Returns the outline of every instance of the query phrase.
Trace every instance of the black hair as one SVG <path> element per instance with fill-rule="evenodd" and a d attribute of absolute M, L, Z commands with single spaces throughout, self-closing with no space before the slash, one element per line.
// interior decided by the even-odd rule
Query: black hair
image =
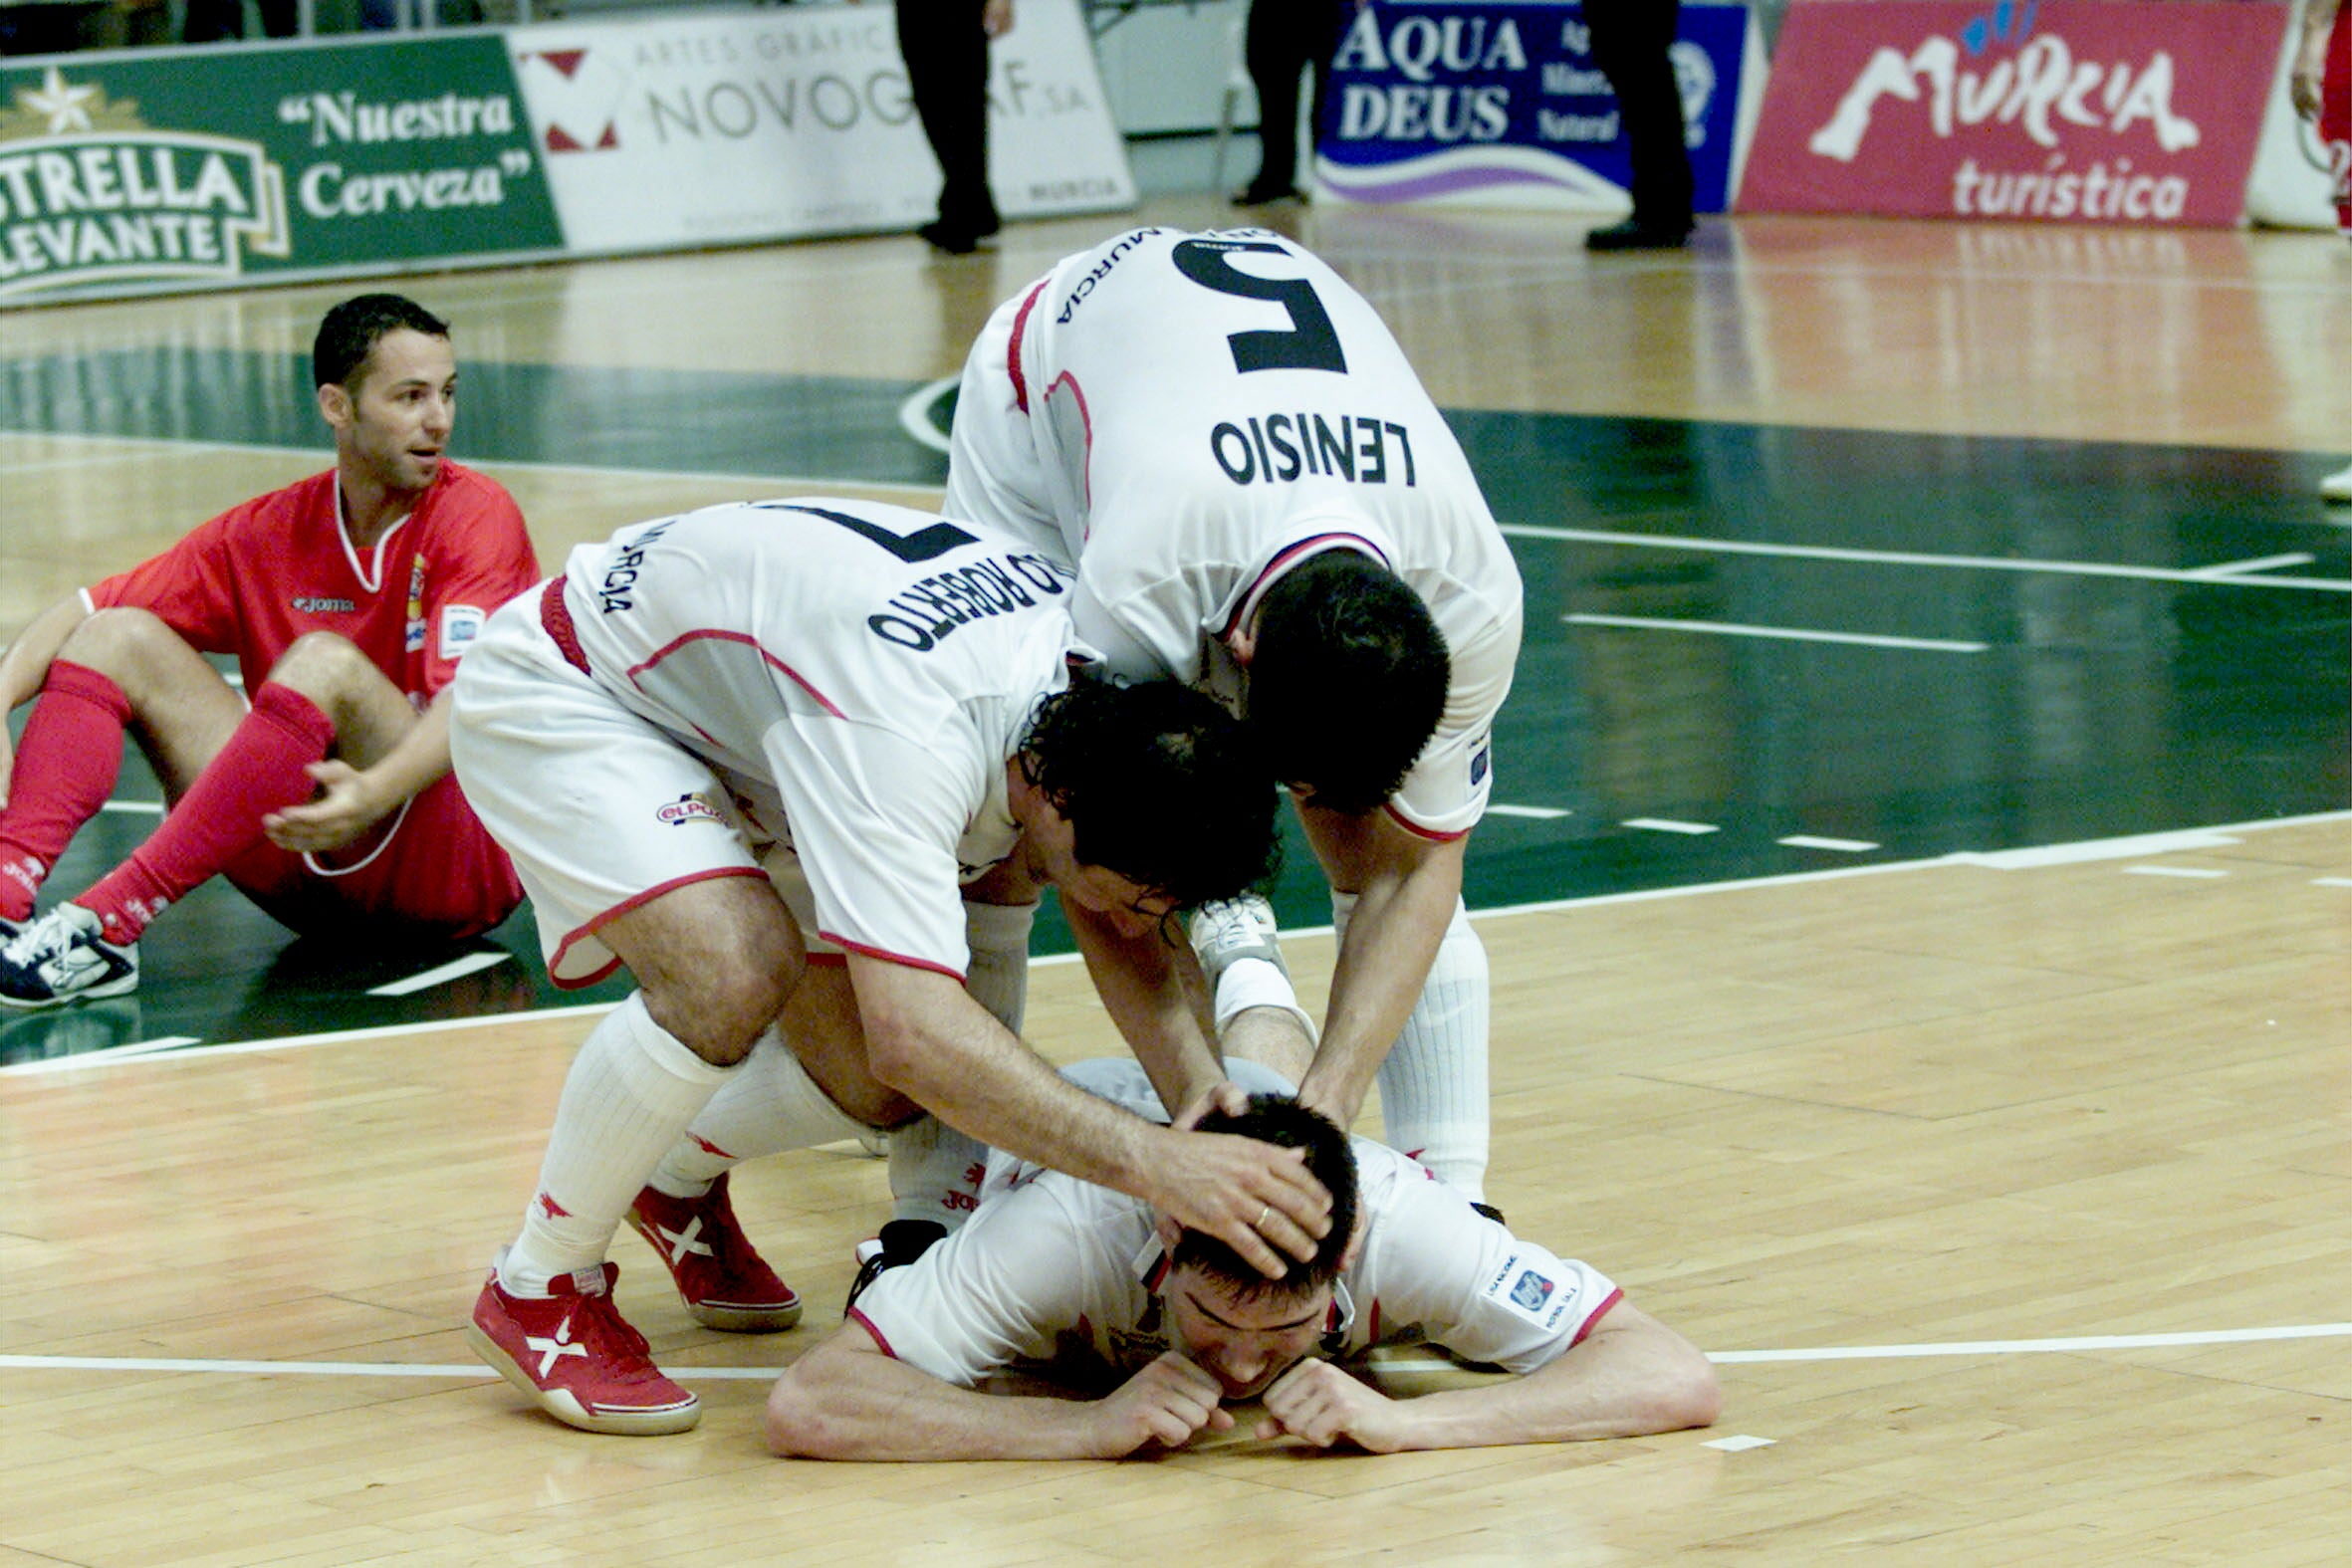
<path fill-rule="evenodd" d="M 1220 1239 L 1189 1229 L 1182 1232 L 1170 1259 L 1171 1267 L 1193 1267 L 1240 1300 L 1302 1298 L 1329 1284 L 1337 1276 L 1354 1229 L 1358 1199 L 1355 1162 L 1347 1135 L 1331 1120 L 1288 1095 L 1256 1094 L 1243 1114 L 1212 1111 L 1197 1123 L 1197 1131 L 1250 1137 L 1283 1148 L 1304 1150 L 1306 1171 L 1325 1188 L 1331 1198 L 1330 1227 L 1311 1259 L 1301 1260 L 1277 1252 L 1289 1266 L 1282 1278 L 1269 1277 Z"/>
<path fill-rule="evenodd" d="M 446 339 L 450 334 L 449 324 L 402 296 L 378 293 L 355 297 L 334 306 L 323 320 L 314 342 L 313 363 L 315 386 L 342 385 L 355 389 L 354 378 L 370 356 L 377 341 L 391 332 L 403 329 Z"/>
<path fill-rule="evenodd" d="M 1353 550 L 1323 550 L 1276 579 L 1261 598 L 1247 683 L 1246 717 L 1279 781 L 1311 786 L 1314 803 L 1347 813 L 1370 811 L 1394 793 L 1437 728 L 1445 703 L 1451 669 L 1445 639 L 1418 593 L 1377 561 Z"/>
<path fill-rule="evenodd" d="M 1103 867 L 1184 908 L 1235 896 L 1271 878 L 1279 859 L 1274 779 L 1244 726 L 1208 696 L 1168 679 L 1123 686 L 1075 674 L 1068 688 L 1042 701 L 1024 740 L 1020 760 L 1025 777 L 1072 825 L 1074 855 L 1081 864 Z"/>

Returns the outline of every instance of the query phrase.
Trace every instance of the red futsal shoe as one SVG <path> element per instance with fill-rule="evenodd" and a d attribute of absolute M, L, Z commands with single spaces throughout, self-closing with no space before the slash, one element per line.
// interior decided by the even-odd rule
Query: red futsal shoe
<path fill-rule="evenodd" d="M 697 1397 L 666 1378 L 651 1361 L 647 1342 L 619 1314 L 610 1296 L 617 1266 L 607 1261 L 599 1270 L 583 1270 L 553 1279 L 549 1298 L 519 1297 L 506 1291 L 494 1266 L 479 1298 L 465 1335 L 474 1352 L 551 1416 L 580 1430 L 608 1435 L 644 1436 L 680 1433 L 696 1427 L 702 1413 Z"/>
<path fill-rule="evenodd" d="M 801 1299 L 759 1256 L 735 1220 L 728 1194 L 729 1174 L 722 1174 L 700 1199 L 673 1199 L 648 1186 L 640 1192 L 627 1217 L 629 1224 L 664 1260 L 691 1314 L 706 1327 L 729 1332 L 773 1332 L 790 1328 L 802 1317 Z"/>

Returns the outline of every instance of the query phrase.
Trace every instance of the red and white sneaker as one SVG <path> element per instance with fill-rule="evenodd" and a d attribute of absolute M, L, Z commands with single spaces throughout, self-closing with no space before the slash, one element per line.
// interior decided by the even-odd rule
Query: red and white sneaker
<path fill-rule="evenodd" d="M 691 1314 L 706 1327 L 729 1332 L 773 1332 L 790 1328 L 802 1317 L 801 1299 L 760 1257 L 736 1222 L 728 1194 L 729 1173 L 723 1173 L 700 1199 L 669 1198 L 649 1185 L 640 1192 L 627 1217 L 629 1225 L 662 1256 Z"/>
<path fill-rule="evenodd" d="M 575 1428 L 599 1434 L 641 1436 L 681 1433 L 697 1426 L 701 1413 L 699 1399 L 664 1376 L 651 1360 L 647 1342 L 619 1314 L 610 1296 L 618 1266 L 608 1261 L 598 1270 L 583 1270 L 551 1280 L 549 1298 L 521 1297 L 505 1291 L 495 1265 L 477 1302 L 465 1335 L 474 1352 L 547 1413 Z"/>

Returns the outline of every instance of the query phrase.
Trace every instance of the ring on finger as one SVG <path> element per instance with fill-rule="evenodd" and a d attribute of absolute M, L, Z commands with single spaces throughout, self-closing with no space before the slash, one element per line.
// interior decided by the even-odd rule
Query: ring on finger
<path fill-rule="evenodd" d="M 1262 1230 L 1271 1214 L 1271 1203 L 1262 1208 L 1261 1214 L 1253 1224 L 1253 1230 Z"/>

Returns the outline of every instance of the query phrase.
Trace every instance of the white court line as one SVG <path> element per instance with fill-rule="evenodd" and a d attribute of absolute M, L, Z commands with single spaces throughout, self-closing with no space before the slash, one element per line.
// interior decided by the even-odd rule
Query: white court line
<path fill-rule="evenodd" d="M 2154 865 L 2135 865 L 2123 868 L 2124 874 L 2197 879 L 2219 879 L 2229 876 L 2228 871 L 2217 869 L 2181 867 Z"/>
<path fill-rule="evenodd" d="M 1779 838 L 1774 841 L 1783 846 L 1855 853 L 1871 851 L 1880 847 L 1878 842 L 1798 834 Z"/>
<path fill-rule="evenodd" d="M 2233 562 L 2219 563 L 2196 569 L 2192 574 L 2201 578 L 2235 576 L 2267 571 L 2285 566 L 2311 564 L 2316 559 L 2308 553 L 2288 553 L 2270 557 Z"/>
<path fill-rule="evenodd" d="M 2352 1337 L 2352 1322 L 2232 1329 L 2006 1340 L 1707 1352 L 1709 1361 L 1721 1365 L 2051 1354 L 2205 1346 Z M 183 1373 L 227 1375 L 492 1379 L 498 1375 L 483 1365 L 66 1356 L 0 1354 L 0 1370 L 117 1372 L 144 1374 Z M 687 1382 L 774 1380 L 784 1367 L 691 1367 L 665 1363 L 663 1370 L 674 1379 Z M 1423 1373 L 1462 1370 L 1457 1361 L 1394 1359 L 1376 1363 L 1382 1370 Z"/>
<path fill-rule="evenodd" d="M 2131 854 L 2150 853 L 2149 844 L 2168 838 L 2225 844 L 2239 841 L 2228 835 L 2325 823 L 2352 822 L 2352 811 L 2335 811 L 2237 823 L 2174 835 L 2145 835 L 2020 851 L 1983 854 L 1962 852 L 1935 858 L 1886 862 L 1742 879 L 1495 906 L 1471 911 L 1473 920 L 1500 919 L 1588 908 L 1969 866 L 2010 869 L 2112 857 L 2103 846 L 2129 843 Z M 136 1059 L 142 1064 L 176 1065 L 217 1056 L 330 1045 L 463 1028 L 494 1027 L 535 1020 L 591 1018 L 611 1009 L 614 1004 L 585 1004 L 400 1024 L 193 1047 Z M 82 1064 L 74 1057 L 0 1066 L 0 1076 L 73 1069 Z M 1031 968 L 1070 965 L 1081 960 L 1072 953 L 1032 958 Z M 1331 935 L 1330 925 L 1286 928 L 1286 934 L 1302 939 Z M 1713 831 L 1702 824 L 1679 824 L 1673 831 Z M 1660 819 L 1632 819 L 1627 825 L 1654 823 Z M 2039 861 L 2014 857 L 2047 856 Z"/>
<path fill-rule="evenodd" d="M 163 803 L 158 801 L 109 800 L 102 805 L 102 811 L 131 814 L 160 815 L 164 811 Z"/>
<path fill-rule="evenodd" d="M 1923 651 L 1936 651 L 1975 654 L 1988 651 L 1989 643 L 1761 626 L 1752 624 L 1669 618 L 1572 613 L 1561 616 L 1563 623 L 1630 629 L 1665 630 L 1708 634 Z"/>
<path fill-rule="evenodd" d="M 1650 817 L 1636 817 L 1622 820 L 1619 825 L 1636 829 L 1688 835 L 1701 835 L 1714 833 L 1721 829 L 1715 824 Z"/>
<path fill-rule="evenodd" d="M 1496 803 L 1491 802 L 1486 808 L 1488 814 L 1537 819 L 1553 819 L 1571 814 L 1565 808 L 1558 808 Z"/>
<path fill-rule="evenodd" d="M 2097 860 L 2230 847 L 2242 841 L 2230 833 L 2235 830 L 2209 829 L 2127 836 L 2018 850 L 1963 854 L 1955 858 L 1994 869 L 2032 869 Z M 2327 820 L 2324 816 L 2304 820 Z"/>
<path fill-rule="evenodd" d="M 366 995 L 382 997 L 405 996 L 506 962 L 510 955 L 503 951 L 492 953 L 479 953 L 468 955 L 398 981 L 369 989 Z"/>
<path fill-rule="evenodd" d="M 2312 879 L 2312 885 L 2330 887 L 2352 887 L 2352 877 L 2323 876 Z"/>
<path fill-rule="evenodd" d="M 1501 530 L 1508 536 L 1609 546 L 1934 567 L 2088 576 L 2276 588 L 2285 587 L 2352 594 L 2352 579 L 2209 576 L 2200 573 L 2213 568 L 2178 569 L 2024 558 L 1995 558 L 1784 545 L 1507 524 Z"/>
<path fill-rule="evenodd" d="M 10 1074 L 30 1074 L 72 1066 L 95 1065 L 122 1061 L 198 1043 L 200 1036 L 166 1035 L 119 1045 L 73 1053 L 69 1056 L 35 1060 L 0 1070 Z"/>

